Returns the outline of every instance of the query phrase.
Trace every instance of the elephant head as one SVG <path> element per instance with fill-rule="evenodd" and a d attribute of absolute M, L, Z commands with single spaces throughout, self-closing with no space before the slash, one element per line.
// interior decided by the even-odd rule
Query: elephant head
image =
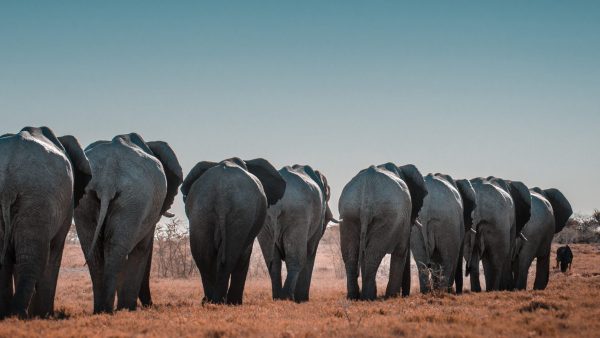
<path fill-rule="evenodd" d="M 203 161 L 196 164 L 192 169 L 183 182 L 181 189 L 185 203 L 188 194 L 194 182 L 200 177 L 209 169 L 221 163 L 228 162 L 232 162 L 251 173 L 258 178 L 262 185 L 266 196 L 268 206 L 272 205 L 282 198 L 285 191 L 286 183 L 277 170 L 266 160 L 261 158 L 245 161 L 238 158 L 231 158 L 218 163 L 217 162 Z"/>

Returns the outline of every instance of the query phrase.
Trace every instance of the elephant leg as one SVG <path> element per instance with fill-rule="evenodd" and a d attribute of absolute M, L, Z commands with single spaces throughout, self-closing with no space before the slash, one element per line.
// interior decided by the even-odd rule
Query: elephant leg
<path fill-rule="evenodd" d="M 213 296 L 210 300 L 213 303 L 222 304 L 226 302 L 227 292 L 229 288 L 229 285 L 231 273 L 227 269 L 227 264 L 222 264 L 217 268 L 216 277 L 216 281 Z"/>
<path fill-rule="evenodd" d="M 287 274 L 283 288 L 283 299 L 294 300 L 294 297 L 298 281 L 301 271 L 305 268 L 307 259 L 307 252 L 306 239 L 298 239 L 295 241 L 284 241 L 284 248 L 286 256 L 285 263 L 286 261 Z"/>
<path fill-rule="evenodd" d="M 10 314 L 10 305 L 12 301 L 13 295 L 13 264 L 8 259 L 4 262 L 6 263 L 0 267 L 0 320 L 6 317 Z"/>
<path fill-rule="evenodd" d="M 367 248 L 365 255 L 364 263 L 361 267 L 362 282 L 362 286 L 361 300 L 375 300 L 377 296 L 377 292 L 376 277 L 378 269 L 385 254 L 385 252 L 380 252 Z M 398 288 L 399 290 L 402 278 L 397 272 L 394 277 L 400 280 L 395 280 L 395 283 L 398 283 Z M 390 266 L 390 283 L 392 280 L 391 276 L 392 274 L 392 269 Z"/>
<path fill-rule="evenodd" d="M 280 252 L 274 241 L 272 232 L 265 227 L 260 232 L 257 238 L 258 238 L 259 244 L 268 270 L 272 288 L 272 297 L 274 300 L 281 299 L 282 287 L 282 279 L 281 274 L 282 262 Z"/>
<path fill-rule="evenodd" d="M 393 297 L 400 295 L 402 287 L 402 283 L 404 282 L 403 276 L 405 271 L 406 259 L 406 255 L 410 255 L 408 249 L 403 247 L 399 244 L 396 248 L 391 254 L 390 267 L 389 279 L 386 290 L 385 296 L 386 298 Z"/>
<path fill-rule="evenodd" d="M 253 244 L 250 244 L 247 249 L 243 252 L 234 269 L 231 275 L 231 279 L 229 289 L 227 295 L 227 304 L 232 305 L 241 305 L 243 298 L 243 293 L 249 267 Z"/>
<path fill-rule="evenodd" d="M 307 260 L 304 268 L 300 274 L 296 288 L 295 293 L 295 302 L 305 302 L 309 300 L 310 288 L 316 255 L 317 247 L 319 238 L 315 241 L 317 241 L 317 245 L 314 245 L 314 247 L 309 249 Z"/>
<path fill-rule="evenodd" d="M 104 253 L 105 259 L 102 280 L 102 287 L 99 299 L 99 306 L 97 312 L 101 312 L 112 313 L 114 310 L 114 305 L 116 293 L 120 279 L 123 274 L 123 268 L 125 265 L 128 252 L 126 248 L 115 243 L 110 242 L 105 246 Z"/>
<path fill-rule="evenodd" d="M 458 257 L 454 276 L 455 288 L 456 295 L 457 294 L 462 294 L 463 290 L 463 248 L 462 244 L 459 253 L 459 257 Z"/>
<path fill-rule="evenodd" d="M 480 262 L 480 256 L 478 250 L 474 250 L 472 254 L 469 267 L 467 267 L 469 270 L 471 289 L 472 292 L 481 292 L 482 289 L 480 283 L 480 272 L 479 268 Z"/>
<path fill-rule="evenodd" d="M 150 277 L 152 260 L 153 246 L 153 241 L 154 237 L 153 235 L 151 240 L 149 253 L 144 274 L 138 297 L 143 307 L 149 307 L 153 305 L 150 289 L 149 281 Z"/>
<path fill-rule="evenodd" d="M 37 284 L 36 289 L 30 308 L 30 315 L 38 317 L 47 317 L 53 314 L 56 288 L 62 257 L 66 237 L 71 225 L 72 216 L 69 216 L 67 221 L 63 225 L 60 232 L 55 236 L 50 245 L 50 250 L 49 257 L 43 276 Z"/>
<path fill-rule="evenodd" d="M 483 264 L 486 283 L 486 291 L 495 291 L 500 290 L 500 287 L 502 279 L 502 274 L 504 266 L 505 261 L 494 261 L 493 257 L 483 257 Z"/>
<path fill-rule="evenodd" d="M 534 290 L 544 290 L 547 286 L 549 280 L 550 258 L 548 254 L 547 256 L 537 257 L 536 272 L 536 277 L 534 283 Z"/>
<path fill-rule="evenodd" d="M 15 248 L 16 256 L 14 269 L 15 275 L 15 292 L 13 297 L 10 311 L 12 315 L 17 315 L 21 318 L 26 318 L 28 315 L 28 310 L 35 291 L 36 285 L 41 278 L 48 260 L 49 246 L 49 241 L 44 239 L 34 238 L 28 236 L 26 240 L 19 240 Z"/>
<path fill-rule="evenodd" d="M 272 290 L 272 295 L 273 299 L 283 299 L 282 296 L 283 291 L 282 288 L 282 276 L 281 272 L 282 268 L 282 261 L 278 250 L 275 247 L 272 259 L 268 264 L 269 274 L 271 280 Z"/>
<path fill-rule="evenodd" d="M 212 302 L 215 296 L 215 292 L 217 271 L 217 259 L 216 255 L 211 253 L 217 251 L 212 247 L 208 247 L 207 245 L 203 245 L 201 239 L 195 238 L 194 233 L 190 233 L 190 247 L 193 259 L 200 273 L 201 280 L 204 293 L 203 303 L 207 301 Z M 191 225 L 190 228 L 192 229 L 195 227 Z"/>
<path fill-rule="evenodd" d="M 406 297 L 410 295 L 411 287 L 411 277 L 410 256 L 410 251 L 409 251 L 406 256 L 406 262 L 404 266 L 404 270 L 402 280 L 402 297 Z"/>
<path fill-rule="evenodd" d="M 128 254 L 122 270 L 121 278 L 117 292 L 118 294 L 117 310 L 126 309 L 132 311 L 137 309 L 137 301 L 141 288 L 141 286 L 146 274 L 146 266 L 150 257 L 153 232 L 151 231 L 149 235 L 134 247 L 134 249 Z"/>
<path fill-rule="evenodd" d="M 518 290 L 525 290 L 527 286 L 528 275 L 529 269 L 534 257 L 529 254 L 529 252 L 521 252 L 517 258 L 513 268 L 514 273 L 515 277 L 515 288 Z"/>
<path fill-rule="evenodd" d="M 353 300 L 358 300 L 360 297 L 360 290 L 358 282 L 359 268 L 359 263 L 360 227 L 359 221 L 351 218 L 344 219 L 340 225 L 340 247 L 346 273 L 347 285 L 347 298 Z"/>

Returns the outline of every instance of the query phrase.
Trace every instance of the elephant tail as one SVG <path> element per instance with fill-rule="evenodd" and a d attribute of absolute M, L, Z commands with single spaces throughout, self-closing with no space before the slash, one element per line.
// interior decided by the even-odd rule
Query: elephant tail
<path fill-rule="evenodd" d="M 90 247 L 87 253 L 88 260 L 92 258 L 98 240 L 103 228 L 108 210 L 109 205 L 111 201 L 114 197 L 116 193 L 101 193 L 100 196 L 100 209 L 96 226 L 93 239 Z"/>
<path fill-rule="evenodd" d="M 224 214 L 219 213 L 217 223 L 219 234 L 220 232 L 220 239 L 221 239 L 218 251 L 218 266 L 225 265 L 226 261 L 226 237 L 227 239 L 226 232 L 226 219 L 225 214 Z"/>
<path fill-rule="evenodd" d="M 3 218 L 4 228 L 4 237 L 2 251 L 0 255 L 0 267 L 4 265 L 6 255 L 7 251 L 12 235 L 12 228 L 10 211 L 11 207 L 12 201 L 4 199 L 0 202 L 1 206 L 1 210 Z"/>
<path fill-rule="evenodd" d="M 371 212 L 369 212 L 369 208 L 361 208 L 360 217 L 360 237 L 359 242 L 360 240 L 359 249 L 359 264 L 361 268 L 364 267 L 364 258 L 366 249 L 367 239 L 367 234 L 368 228 L 372 220 Z"/>

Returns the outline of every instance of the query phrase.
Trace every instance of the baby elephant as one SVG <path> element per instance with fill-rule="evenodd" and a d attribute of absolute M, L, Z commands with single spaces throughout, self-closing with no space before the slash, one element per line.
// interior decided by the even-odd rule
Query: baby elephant
<path fill-rule="evenodd" d="M 560 263 L 560 268 L 563 273 L 567 271 L 567 268 L 570 272 L 573 259 L 573 254 L 569 246 L 568 245 L 557 248 L 557 252 L 556 259 L 557 263 L 555 268 L 558 268 Z"/>

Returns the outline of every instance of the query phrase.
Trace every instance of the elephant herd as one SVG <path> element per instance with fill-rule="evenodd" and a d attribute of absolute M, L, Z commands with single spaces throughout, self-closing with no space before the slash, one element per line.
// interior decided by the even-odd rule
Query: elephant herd
<path fill-rule="evenodd" d="M 179 189 L 182 193 L 189 224 L 191 254 L 201 274 L 205 302 L 241 304 L 254 240 L 258 239 L 271 279 L 273 299 L 308 301 L 312 274 L 319 242 L 329 222 L 339 223 L 341 251 L 346 271 L 348 298 L 370 300 L 377 298 L 376 274 L 384 255 L 391 254 L 389 281 L 385 293 L 386 297 L 410 294 L 410 252 L 418 265 L 421 293 L 434 289 L 463 292 L 463 259 L 474 291 L 479 291 L 479 261 L 483 262 L 486 290 L 526 289 L 528 271 L 533 259 L 538 259 L 534 289 L 544 289 L 548 282 L 551 242 L 554 234 L 562 229 L 572 214 L 571 205 L 559 190 L 529 188 L 522 183 L 492 177 L 458 181 L 443 173 L 423 176 L 415 166 L 388 163 L 363 169 L 344 187 L 339 203 L 340 222 L 333 218 L 329 205 L 330 189 L 325 175 L 307 165 L 286 166 L 278 171 L 265 159 L 244 160 L 233 158 L 218 162 L 203 161 L 196 164 L 185 178 L 175 153 L 166 142 L 146 141 L 136 133 L 115 136 L 111 141 L 97 141 L 83 149 L 74 136 L 57 137 L 48 127 L 25 127 L 19 133 L 0 135 L 0 318 L 15 315 L 24 318 L 34 316 L 45 317 L 53 314 L 56 286 L 66 235 L 74 221 L 92 281 L 94 313 L 111 312 L 115 309 L 135 310 L 139 301 L 144 307 L 152 304 L 149 282 L 155 226 L 162 216 L 173 217 L 169 210 Z M 286 263 L 287 277 L 282 282 L 282 262 Z"/>

